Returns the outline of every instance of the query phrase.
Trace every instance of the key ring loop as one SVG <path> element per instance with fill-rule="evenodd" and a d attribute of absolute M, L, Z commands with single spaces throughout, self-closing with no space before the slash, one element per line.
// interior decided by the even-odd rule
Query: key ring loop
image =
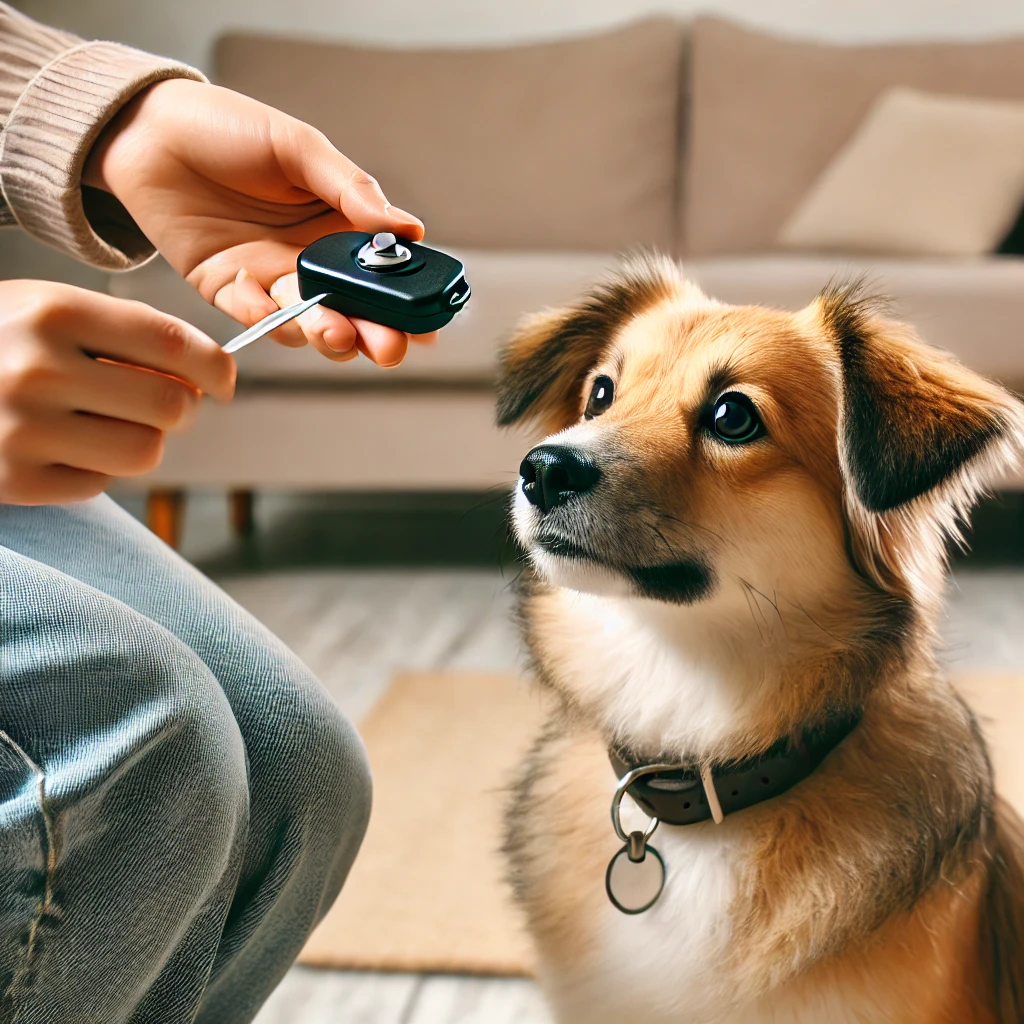
<path fill-rule="evenodd" d="M 617 836 L 624 843 L 630 843 L 630 834 L 623 829 L 620 818 L 620 807 L 622 799 L 629 788 L 639 779 L 647 775 L 669 770 L 678 770 L 680 766 L 669 764 L 645 765 L 634 769 L 622 776 L 619 781 L 612 799 L 611 808 L 611 820 Z M 652 836 L 660 823 L 660 819 L 652 816 L 643 837 L 645 842 Z"/>

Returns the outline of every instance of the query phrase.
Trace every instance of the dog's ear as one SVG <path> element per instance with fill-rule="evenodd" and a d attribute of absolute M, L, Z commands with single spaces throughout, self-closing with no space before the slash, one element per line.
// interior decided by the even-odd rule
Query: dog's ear
<path fill-rule="evenodd" d="M 883 317 L 877 302 L 860 297 L 856 286 L 830 287 L 818 298 L 819 315 L 838 348 L 842 375 L 839 449 L 842 468 L 849 489 L 863 508 L 872 513 L 887 513 L 933 491 L 950 497 L 959 508 L 973 500 L 977 492 L 1016 459 L 1022 441 L 1022 407 L 1008 392 L 961 365 L 955 359 L 922 343 L 909 327 Z"/>
<path fill-rule="evenodd" d="M 526 420 L 534 421 L 550 434 L 575 423 L 582 411 L 582 384 L 618 332 L 627 322 L 662 299 L 681 289 L 693 288 L 681 278 L 677 265 L 666 258 L 643 256 L 630 260 L 621 271 L 596 286 L 577 303 L 564 309 L 546 311 L 524 318 L 501 352 L 499 363 L 497 421 L 502 427 Z"/>
<path fill-rule="evenodd" d="M 538 422 L 547 434 L 561 429 L 577 418 L 582 384 L 591 367 L 598 361 L 606 343 L 605 334 L 583 319 L 577 309 L 545 310 L 523 318 L 500 354 L 497 394 L 497 420 L 499 426 L 508 426 L 526 419 Z"/>

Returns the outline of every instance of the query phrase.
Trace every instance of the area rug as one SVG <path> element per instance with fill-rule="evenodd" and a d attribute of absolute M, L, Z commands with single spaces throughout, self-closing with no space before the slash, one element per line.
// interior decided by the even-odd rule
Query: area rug
<path fill-rule="evenodd" d="M 975 712 L 988 742 L 994 771 L 997 791 L 1024 817 L 1024 675 L 1009 673 L 971 673 L 954 677 L 958 687 Z"/>
<path fill-rule="evenodd" d="M 543 718 L 540 693 L 513 675 L 473 673 L 417 673 L 399 675 L 359 727 L 367 746 L 374 779 L 374 806 L 364 844 L 339 899 L 309 941 L 300 959 L 307 964 L 337 968 L 523 975 L 532 972 L 530 945 L 502 878 L 501 815 L 514 770 L 538 731 Z"/>
<path fill-rule="evenodd" d="M 374 775 L 374 809 L 365 842 L 343 892 L 304 950 L 303 963 L 334 968 L 510 975 L 529 975 L 534 959 L 521 920 L 502 879 L 501 812 L 514 769 L 540 727 L 544 715 L 540 695 L 516 676 L 474 673 L 437 673 L 400 675 L 361 725 Z M 971 674 L 956 681 L 977 713 L 991 745 L 998 789 L 1024 814 L 1024 676 Z"/>

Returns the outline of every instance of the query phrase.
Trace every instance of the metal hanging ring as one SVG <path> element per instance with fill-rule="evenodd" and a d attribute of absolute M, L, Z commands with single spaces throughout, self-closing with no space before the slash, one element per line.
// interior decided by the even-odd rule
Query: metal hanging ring
<path fill-rule="evenodd" d="M 617 836 L 624 843 L 630 843 L 630 834 L 623 829 L 620 818 L 620 807 L 622 799 L 629 788 L 639 779 L 647 775 L 670 770 L 677 770 L 682 766 L 669 764 L 657 764 L 653 765 L 642 766 L 632 770 L 620 778 L 611 805 L 611 820 Z M 652 817 L 643 835 L 644 841 L 650 838 L 659 825 L 660 821 L 657 817 Z"/>

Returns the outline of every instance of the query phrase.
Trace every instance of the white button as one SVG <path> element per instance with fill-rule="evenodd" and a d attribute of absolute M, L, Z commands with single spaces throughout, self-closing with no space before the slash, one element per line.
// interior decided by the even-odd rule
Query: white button
<path fill-rule="evenodd" d="M 372 246 L 375 250 L 390 247 L 395 245 L 397 240 L 395 234 L 388 232 L 379 232 L 373 236 L 372 242 Z"/>

